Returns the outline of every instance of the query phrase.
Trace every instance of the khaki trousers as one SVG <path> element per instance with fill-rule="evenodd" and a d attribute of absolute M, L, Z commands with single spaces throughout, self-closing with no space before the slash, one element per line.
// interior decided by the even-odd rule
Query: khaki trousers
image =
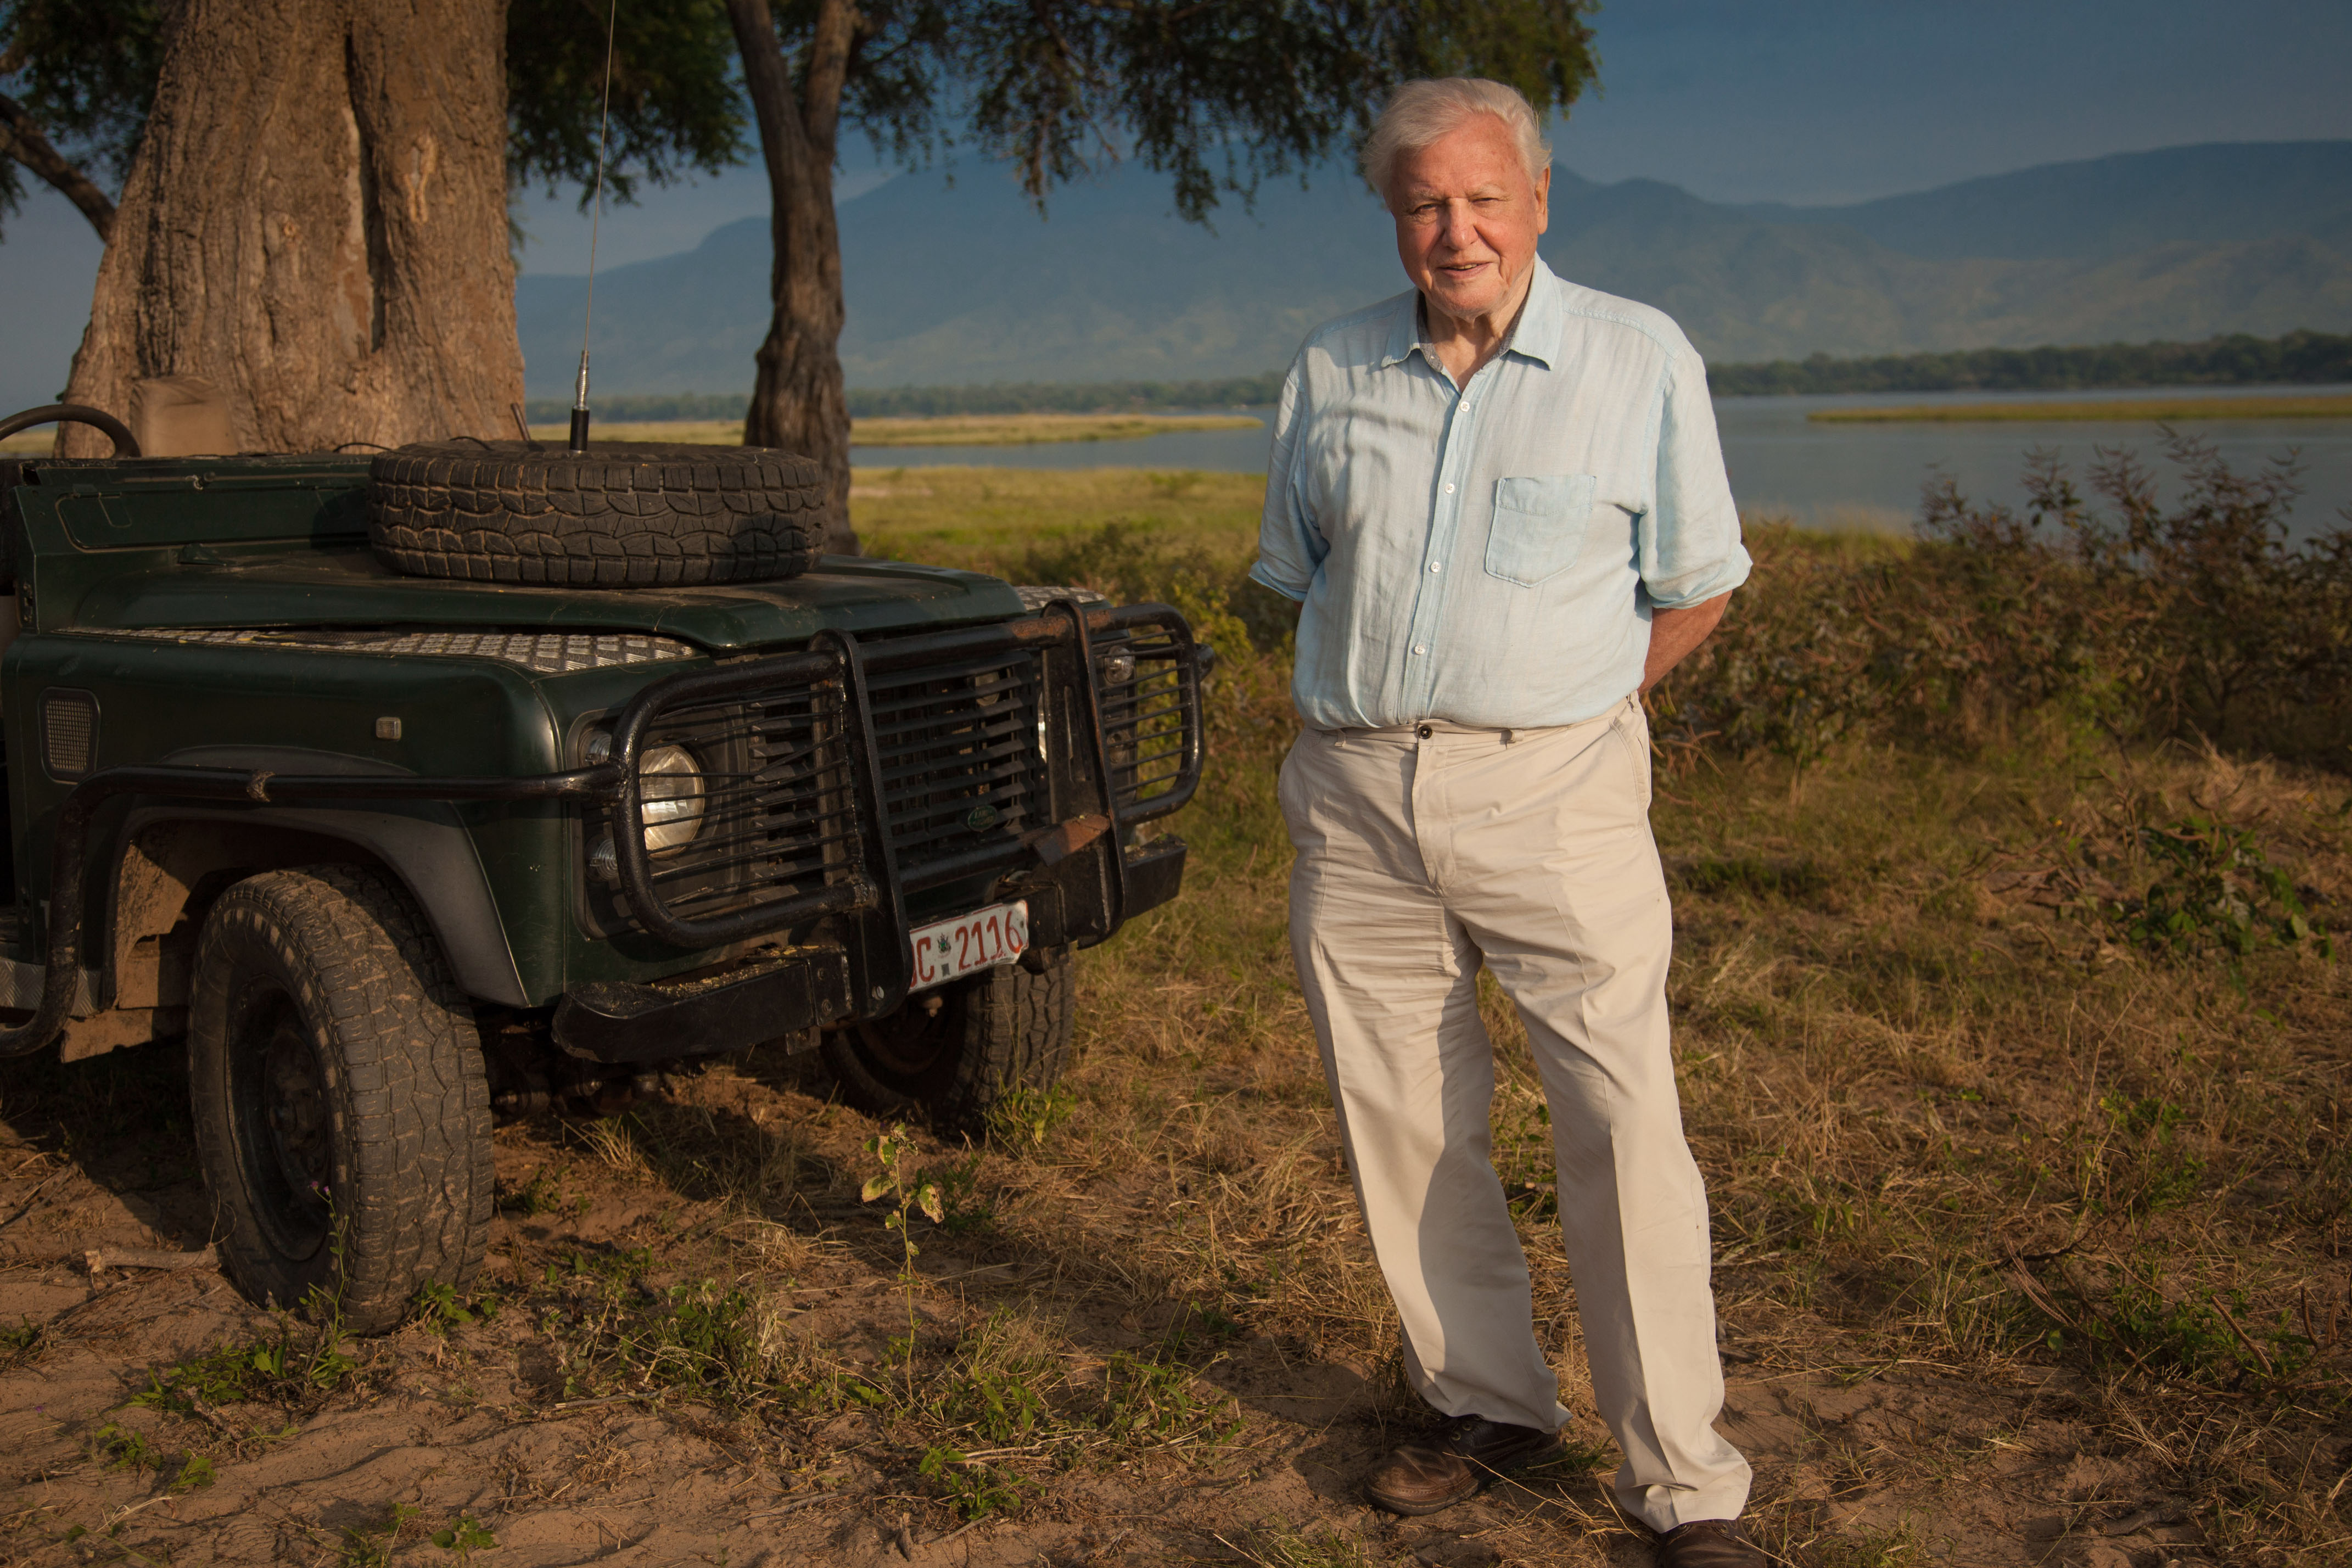
<path fill-rule="evenodd" d="M 1650 781 L 1646 721 L 1631 699 L 1601 717 L 1569 727 L 1502 732 L 1433 722 L 1385 731 L 1305 731 L 1284 762 L 1279 795 L 1297 852 L 1290 906 L 1293 948 L 1370 1237 L 1402 1323 L 1407 1376 L 1436 1410 L 1550 1430 L 1566 1421 L 1556 1378 L 1535 1339 L 1527 1264 L 1490 1157 L 1493 1051 L 1477 1011 L 1475 980 L 1482 959 L 1524 1017 L 1552 1119 L 1559 1212 L 1599 1410 L 1625 1456 L 1613 1485 L 1625 1508 L 1656 1529 L 1739 1514 L 1749 1489 L 1749 1466 L 1712 1427 L 1724 1394 L 1715 1341 L 1706 1190 L 1683 1133 L 1664 994 L 1672 938 L 1667 893 L 1647 817 Z"/>

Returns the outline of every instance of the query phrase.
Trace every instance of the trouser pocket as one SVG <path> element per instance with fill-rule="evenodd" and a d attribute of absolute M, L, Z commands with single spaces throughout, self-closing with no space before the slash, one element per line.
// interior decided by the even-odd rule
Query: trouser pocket
<path fill-rule="evenodd" d="M 1645 812 L 1653 801 L 1653 753 L 1646 715 L 1637 695 L 1628 699 L 1623 710 L 1612 721 L 1612 731 L 1631 769 L 1635 796 Z"/>

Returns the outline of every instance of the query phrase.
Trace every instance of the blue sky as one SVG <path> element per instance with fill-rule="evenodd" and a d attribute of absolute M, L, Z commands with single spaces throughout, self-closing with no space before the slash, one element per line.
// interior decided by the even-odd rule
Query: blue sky
<path fill-rule="evenodd" d="M 1553 137 L 1562 163 L 1603 183 L 1638 176 L 1673 182 L 1712 200 L 1836 205 L 2052 162 L 2210 141 L 2281 141 L 2352 137 L 2352 6 L 2342 0 L 1612 0 L 1595 16 L 1602 87 L 1579 102 Z M 721 222 L 766 211 L 764 180 L 749 168 L 697 186 L 651 194 L 638 208 L 607 212 L 599 251 L 606 262 L 673 252 Z M 526 205 L 527 268 L 561 273 L 583 270 L 587 233 L 573 210 L 576 195 Z M 877 177 L 855 143 L 843 192 L 848 195 Z"/>
<path fill-rule="evenodd" d="M 1580 102 L 1554 137 L 1560 162 L 1591 180 L 1664 179 L 1714 200 L 1833 205 L 2051 162 L 2192 142 L 2352 137 L 2346 61 L 2352 60 L 2352 5 L 2339 0 L 1614 0 L 1596 16 L 1602 89 Z M 6 228 L 0 261 L 0 400 L 13 406 L 47 399 L 61 384 L 86 312 L 100 247 L 76 211 L 30 180 L 37 192 Z M 753 167 L 647 195 L 638 206 L 606 212 L 600 257 L 606 266 L 688 248 L 718 224 L 766 211 L 764 182 Z M 518 214 L 530 239 L 522 260 L 532 270 L 575 273 L 585 267 L 587 227 L 570 195 L 532 195 Z M 881 177 L 857 146 L 843 174 L 845 195 Z"/>

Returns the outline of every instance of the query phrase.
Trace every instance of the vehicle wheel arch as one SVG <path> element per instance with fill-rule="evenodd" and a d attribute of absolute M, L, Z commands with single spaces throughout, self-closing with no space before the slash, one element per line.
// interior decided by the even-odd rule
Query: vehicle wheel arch
<path fill-rule="evenodd" d="M 459 822 L 404 814 L 290 807 L 226 808 L 158 804 L 133 807 L 109 859 L 105 899 L 92 902 L 102 928 L 85 933 L 85 963 L 102 962 L 116 1005 L 184 1005 L 195 935 L 212 903 L 230 886 L 248 876 L 307 865 L 341 863 L 372 868 L 397 884 L 417 906 L 468 994 L 510 1005 L 529 1005 L 492 893 L 469 837 Z"/>

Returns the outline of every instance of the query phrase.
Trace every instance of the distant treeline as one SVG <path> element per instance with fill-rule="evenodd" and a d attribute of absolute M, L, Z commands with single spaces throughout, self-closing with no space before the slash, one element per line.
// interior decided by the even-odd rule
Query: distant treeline
<path fill-rule="evenodd" d="M 685 394 L 672 395 L 596 395 L 591 399 L 598 422 L 710 420 L 742 420 L 748 405 L 748 394 Z M 562 423 L 568 419 L 572 403 L 566 399 L 532 399 L 525 404 L 526 417 L 533 424 Z"/>
<path fill-rule="evenodd" d="M 2235 334 L 2200 342 L 1961 351 L 1851 359 L 1817 354 L 1803 360 L 1713 366 L 1709 388 L 1717 395 L 1973 390 L 2007 391 L 2352 382 L 2352 337 L 2298 330 L 2276 340 Z M 1034 413 L 1090 413 L 1265 406 L 1277 400 L 1283 373 L 1270 370 L 1258 375 L 1210 380 L 852 388 L 847 394 L 850 414 L 858 418 Z M 604 421 L 738 420 L 746 413 L 747 395 L 684 394 L 669 395 L 609 395 L 595 400 L 596 415 Z M 526 405 L 533 423 L 562 423 L 570 405 L 562 399 L 540 399 Z"/>
<path fill-rule="evenodd" d="M 2068 390 L 2153 386 L 2330 383 L 2352 381 L 2352 337 L 2301 330 L 2273 340 L 2239 334 L 2189 343 L 2162 342 L 2020 349 L 1987 349 L 1851 359 L 1817 354 L 1803 360 L 1710 367 L 1710 390 L 1717 395 L 1898 392 Z"/>

